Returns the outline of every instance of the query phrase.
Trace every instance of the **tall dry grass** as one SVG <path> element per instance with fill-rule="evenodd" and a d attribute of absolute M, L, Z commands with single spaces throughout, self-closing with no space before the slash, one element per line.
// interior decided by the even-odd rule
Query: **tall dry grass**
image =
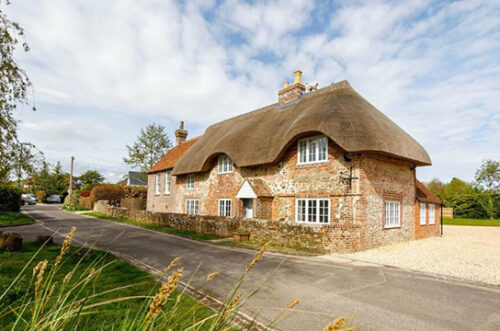
<path fill-rule="evenodd" d="M 144 295 L 121 296 L 119 291 L 138 284 L 121 285 L 117 284 L 116 288 L 99 291 L 87 291 L 96 288 L 101 274 L 111 264 L 104 261 L 104 255 L 96 256 L 89 265 L 84 266 L 77 262 L 71 271 L 59 275 L 76 229 L 72 228 L 63 243 L 59 254 L 54 261 L 42 260 L 29 272 L 28 266 L 37 256 L 44 246 L 39 249 L 28 262 L 6 290 L 0 295 L 0 328 L 7 328 L 13 330 L 85 330 L 90 328 L 85 322 L 87 317 L 101 313 L 115 303 L 140 300 L 141 304 L 139 308 L 125 310 L 119 322 L 110 327 L 114 330 L 179 330 L 179 321 L 192 319 L 188 326 L 182 326 L 183 330 L 241 330 L 272 329 L 288 313 L 293 313 L 294 309 L 299 303 L 299 299 L 292 300 L 287 306 L 280 309 L 269 325 L 263 326 L 253 320 L 239 318 L 239 314 L 249 300 L 259 292 L 267 279 L 256 289 L 244 296 L 241 286 L 248 274 L 263 256 L 268 244 L 264 245 L 256 254 L 223 302 L 211 315 L 195 320 L 191 316 L 202 303 L 196 302 L 190 307 L 181 304 L 185 286 L 179 289 L 184 269 L 175 267 L 181 262 L 180 258 L 176 258 L 164 270 L 161 278 L 166 280 L 158 287 L 158 292 Z M 19 280 L 26 276 L 30 277 L 29 286 L 33 288 L 13 303 L 4 304 L 4 299 Z M 326 326 L 324 330 L 355 330 L 348 326 L 343 317 Z M 205 281 L 209 282 L 220 275 L 218 271 L 205 276 Z M 7 316 L 13 317 L 14 322 L 7 326 L 1 324 Z M 83 258 L 88 254 L 92 254 L 92 250 L 88 249 Z"/>

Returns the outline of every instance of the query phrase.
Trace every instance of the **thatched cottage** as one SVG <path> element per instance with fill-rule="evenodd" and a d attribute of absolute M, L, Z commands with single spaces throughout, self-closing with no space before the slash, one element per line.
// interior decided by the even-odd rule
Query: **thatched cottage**
<path fill-rule="evenodd" d="M 231 118 L 208 127 L 202 136 L 186 140 L 188 134 L 183 125 L 175 132 L 177 143 L 149 172 L 147 209 L 151 211 L 261 219 L 298 224 L 305 226 L 360 228 L 360 249 L 439 234 L 440 201 L 416 180 L 415 167 L 431 165 L 431 161 L 428 154 L 420 144 L 355 91 L 346 80 L 317 90 L 313 87 L 307 88 L 301 83 L 301 72 L 296 70 L 293 84 L 285 83 L 283 89 L 279 91 L 277 103 Z"/>

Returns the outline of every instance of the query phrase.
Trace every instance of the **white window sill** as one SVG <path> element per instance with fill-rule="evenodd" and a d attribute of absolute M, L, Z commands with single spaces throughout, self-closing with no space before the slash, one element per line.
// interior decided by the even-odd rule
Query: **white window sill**
<path fill-rule="evenodd" d="M 305 162 L 297 162 L 297 164 L 298 166 L 305 165 L 319 164 L 328 162 L 328 160 L 323 160 L 321 161 Z"/>

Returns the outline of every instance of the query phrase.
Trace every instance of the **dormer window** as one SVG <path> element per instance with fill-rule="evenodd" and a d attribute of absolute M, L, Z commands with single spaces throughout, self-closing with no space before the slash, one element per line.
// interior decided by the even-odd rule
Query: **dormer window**
<path fill-rule="evenodd" d="M 222 174 L 229 173 L 233 171 L 233 162 L 231 158 L 226 155 L 220 155 L 218 158 L 218 174 Z"/>
<path fill-rule="evenodd" d="M 327 138 L 324 136 L 318 136 L 320 137 L 315 137 L 303 139 L 299 140 L 298 145 L 298 164 L 308 164 L 315 163 L 326 162 L 328 158 L 327 145 Z"/>

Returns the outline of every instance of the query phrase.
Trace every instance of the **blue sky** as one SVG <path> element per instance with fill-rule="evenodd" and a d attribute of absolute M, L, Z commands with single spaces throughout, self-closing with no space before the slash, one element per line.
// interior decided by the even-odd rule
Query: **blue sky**
<path fill-rule="evenodd" d="M 162 123 L 172 133 L 183 119 L 191 137 L 202 134 L 209 124 L 277 101 L 277 92 L 285 79 L 292 79 L 293 70 L 302 69 L 305 81 L 323 86 L 346 79 L 361 94 L 422 144 L 433 160 L 433 166 L 418 168 L 417 175 L 422 181 L 438 177 L 446 181 L 454 177 L 472 180 L 474 171 L 486 157 L 500 160 L 500 2 L 487 0 L 447 1 L 237 1 L 84 1 L 32 0 L 14 2 L 8 6 L 2 5 L 9 16 L 24 27 L 31 52 L 17 54 L 17 60 L 26 70 L 34 85 L 34 98 L 38 111 L 34 113 L 24 106 L 18 113 L 21 139 L 35 143 L 52 163 L 59 159 L 68 170 L 70 156 L 75 155 L 77 174 L 89 169 L 98 169 L 111 181 L 118 181 L 129 168 L 121 161 L 126 154 L 125 145 L 133 142 L 140 129 L 151 122 Z"/>

